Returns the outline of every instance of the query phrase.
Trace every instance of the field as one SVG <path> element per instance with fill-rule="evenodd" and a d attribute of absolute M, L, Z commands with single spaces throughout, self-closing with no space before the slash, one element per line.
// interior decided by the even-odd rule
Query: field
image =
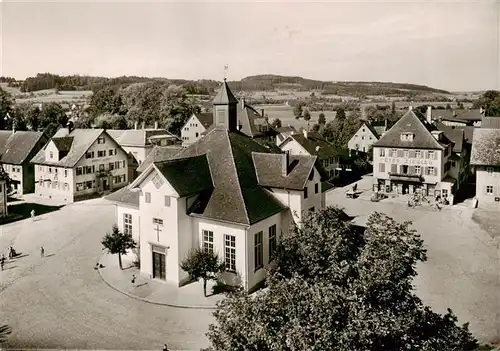
<path fill-rule="evenodd" d="M 269 116 L 269 121 L 272 122 L 276 118 L 280 119 L 282 123 L 282 126 L 290 125 L 294 127 L 298 130 L 302 127 L 307 127 L 307 122 L 302 119 L 296 120 L 293 114 L 293 108 L 285 105 L 252 105 L 259 113 L 261 109 L 264 109 L 265 114 Z M 319 115 L 322 111 L 311 111 L 311 120 L 309 121 L 310 129 L 316 123 L 317 123 Z M 335 118 L 336 111 L 323 111 L 324 112 L 327 123 Z"/>
<path fill-rule="evenodd" d="M 51 89 L 36 91 L 37 92 L 25 93 L 21 92 L 19 88 L 8 87 L 6 83 L 0 83 L 0 87 L 12 95 L 15 99 L 17 104 L 28 102 L 37 103 L 41 103 L 56 102 L 61 103 L 65 102 L 72 103 L 81 103 L 86 101 L 92 95 L 92 91 L 59 91 L 56 93 L 55 89 Z"/>

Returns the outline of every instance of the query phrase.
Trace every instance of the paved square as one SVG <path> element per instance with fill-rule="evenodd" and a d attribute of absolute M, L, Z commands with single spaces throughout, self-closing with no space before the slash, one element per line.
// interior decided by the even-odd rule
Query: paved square
<path fill-rule="evenodd" d="M 205 333 L 213 319 L 210 311 L 182 309 L 148 304 L 128 297 L 112 289 L 105 284 L 93 267 L 103 252 L 100 241 L 105 232 L 109 231 L 114 221 L 114 207 L 103 200 L 97 199 L 69 205 L 57 211 L 43 215 L 34 222 L 30 219 L 0 227 L 0 248 L 4 253 L 10 244 L 25 256 L 7 263 L 4 271 L 0 273 L 0 309 L 2 313 L 2 323 L 8 324 L 14 329 L 8 344 L 8 348 L 97 349 L 161 349 L 166 342 L 171 349 L 198 349 L 209 346 Z M 40 245 L 45 247 L 45 258 L 40 258 Z"/>

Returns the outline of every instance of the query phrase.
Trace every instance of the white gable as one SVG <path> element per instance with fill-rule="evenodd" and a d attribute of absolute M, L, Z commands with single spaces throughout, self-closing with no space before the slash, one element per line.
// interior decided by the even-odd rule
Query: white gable
<path fill-rule="evenodd" d="M 151 192 L 159 192 L 166 196 L 175 197 L 179 197 L 178 193 L 162 174 L 158 170 L 153 164 L 144 173 L 131 184 L 131 188 L 139 188 L 143 193 L 144 191 Z"/>

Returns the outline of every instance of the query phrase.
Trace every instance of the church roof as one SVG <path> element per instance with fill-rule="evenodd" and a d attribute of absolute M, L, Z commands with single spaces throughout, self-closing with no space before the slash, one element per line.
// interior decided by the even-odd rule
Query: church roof
<path fill-rule="evenodd" d="M 0 131 L 0 162 L 4 163 L 20 165 L 28 158 L 37 144 L 42 138 L 44 136 L 43 132 L 25 131 L 17 131 L 14 133 L 11 131 Z"/>
<path fill-rule="evenodd" d="M 215 97 L 213 100 L 213 104 L 215 105 L 234 104 L 238 103 L 238 100 L 236 99 L 228 85 L 226 80 L 224 80 Z"/>
<path fill-rule="evenodd" d="M 155 146 L 147 156 L 145 160 L 141 163 L 137 169 L 137 172 L 142 172 L 146 170 L 153 162 L 157 162 L 166 161 L 174 158 L 175 155 L 178 154 L 182 147 L 168 146 Z"/>
<path fill-rule="evenodd" d="M 134 207 L 139 208 L 139 199 L 140 193 L 136 191 L 131 191 L 128 187 L 124 187 L 106 196 L 106 199 L 112 202 L 121 204 L 125 204 Z"/>
<path fill-rule="evenodd" d="M 261 153 L 253 152 L 252 155 L 254 164 L 257 174 L 258 184 L 265 187 L 278 188 L 294 190 L 303 190 L 314 167 L 317 161 L 317 157 L 309 155 L 290 155 L 287 175 L 283 175 L 281 165 L 286 155 L 282 153 L 281 154 L 267 153 Z M 322 170 L 322 168 L 318 166 L 318 169 Z"/>

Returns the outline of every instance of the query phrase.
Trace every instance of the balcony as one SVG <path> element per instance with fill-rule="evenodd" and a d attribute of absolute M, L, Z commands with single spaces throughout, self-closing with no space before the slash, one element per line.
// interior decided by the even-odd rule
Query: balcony
<path fill-rule="evenodd" d="M 423 182 L 424 179 L 421 175 L 413 174 L 395 173 L 389 172 L 389 179 L 392 180 L 400 181 L 419 182 Z"/>

